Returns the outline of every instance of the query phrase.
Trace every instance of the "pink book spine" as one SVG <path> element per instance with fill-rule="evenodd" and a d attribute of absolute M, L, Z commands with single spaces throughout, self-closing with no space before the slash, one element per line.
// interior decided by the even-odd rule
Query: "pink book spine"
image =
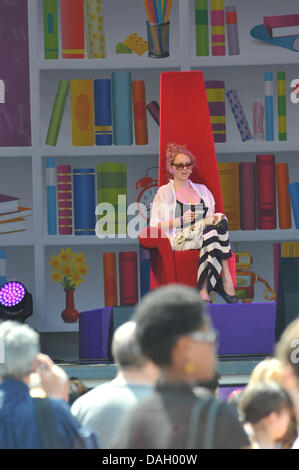
<path fill-rule="evenodd" d="M 273 246 L 273 262 L 274 282 L 274 289 L 276 293 L 276 296 L 278 293 L 278 289 L 279 269 L 279 265 L 281 254 L 281 244 L 279 243 L 274 243 Z"/>
<path fill-rule="evenodd" d="M 239 162 L 239 173 L 240 195 L 240 214 L 241 230 L 256 230 L 256 194 L 255 171 L 255 162 Z"/>
<path fill-rule="evenodd" d="M 264 141 L 265 139 L 264 126 L 264 107 L 261 101 L 262 100 L 256 99 L 253 104 L 253 137 L 255 141 Z"/>
<path fill-rule="evenodd" d="M 226 54 L 225 39 L 225 19 L 224 4 L 224 0 L 211 0 L 210 8 L 211 30 L 211 34 L 212 56 L 222 56 Z"/>
<path fill-rule="evenodd" d="M 57 165 L 57 182 L 58 204 L 58 226 L 60 235 L 68 235 L 72 234 L 72 186 L 71 165 Z"/>

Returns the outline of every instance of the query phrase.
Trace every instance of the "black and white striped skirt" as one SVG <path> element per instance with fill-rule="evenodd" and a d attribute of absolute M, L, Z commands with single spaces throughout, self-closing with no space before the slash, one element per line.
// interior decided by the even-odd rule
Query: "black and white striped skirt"
<path fill-rule="evenodd" d="M 191 225 L 177 230 L 174 235 L 170 237 L 170 242 L 173 250 L 177 251 L 181 251 L 193 249 L 200 249 L 198 273 L 197 278 L 199 290 L 207 278 L 208 283 L 207 287 L 209 292 L 213 290 L 220 276 L 222 269 L 222 260 L 230 258 L 232 255 L 229 239 L 228 224 L 226 216 L 220 213 L 215 214 L 198 221 Z"/>

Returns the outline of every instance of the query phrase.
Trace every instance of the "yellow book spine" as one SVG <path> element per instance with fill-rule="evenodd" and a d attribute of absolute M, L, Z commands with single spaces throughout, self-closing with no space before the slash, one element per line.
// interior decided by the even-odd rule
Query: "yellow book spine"
<path fill-rule="evenodd" d="M 71 94 L 71 105 L 72 127 L 72 144 L 75 146 L 93 146 L 95 142 L 94 141 L 94 103 L 93 84 L 93 80 L 71 80 L 70 86 Z"/>
<path fill-rule="evenodd" d="M 106 58 L 106 45 L 104 27 L 104 20 L 102 4 L 102 0 L 84 0 L 85 24 L 86 37 L 88 58 L 90 59 L 101 58 Z"/>
<path fill-rule="evenodd" d="M 218 165 L 221 187 L 225 212 L 228 222 L 229 230 L 240 230 L 240 200 L 239 177 L 239 166 L 238 162 L 228 162 L 223 163 L 219 163 Z"/>

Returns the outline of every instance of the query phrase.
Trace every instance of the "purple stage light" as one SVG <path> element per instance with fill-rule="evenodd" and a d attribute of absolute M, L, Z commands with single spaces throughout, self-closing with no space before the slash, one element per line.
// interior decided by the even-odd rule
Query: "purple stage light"
<path fill-rule="evenodd" d="M 10 281 L 12 282 L 5 283 L 0 289 L 0 304 L 4 306 L 5 307 L 14 307 L 20 303 L 24 299 L 26 292 L 26 290 L 22 283 L 15 281 Z"/>

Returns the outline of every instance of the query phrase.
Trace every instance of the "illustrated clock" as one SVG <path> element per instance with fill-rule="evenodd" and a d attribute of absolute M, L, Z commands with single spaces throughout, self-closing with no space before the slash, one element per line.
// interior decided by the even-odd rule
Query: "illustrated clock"
<path fill-rule="evenodd" d="M 151 205 L 152 203 L 158 188 L 158 179 L 154 179 L 148 176 L 149 170 L 157 169 L 158 171 L 158 167 L 149 167 L 146 172 L 146 176 L 142 178 L 136 182 L 136 189 L 142 189 L 138 196 L 137 201 L 138 209 L 141 216 L 147 220 L 147 223 L 149 223 L 150 217 Z"/>

